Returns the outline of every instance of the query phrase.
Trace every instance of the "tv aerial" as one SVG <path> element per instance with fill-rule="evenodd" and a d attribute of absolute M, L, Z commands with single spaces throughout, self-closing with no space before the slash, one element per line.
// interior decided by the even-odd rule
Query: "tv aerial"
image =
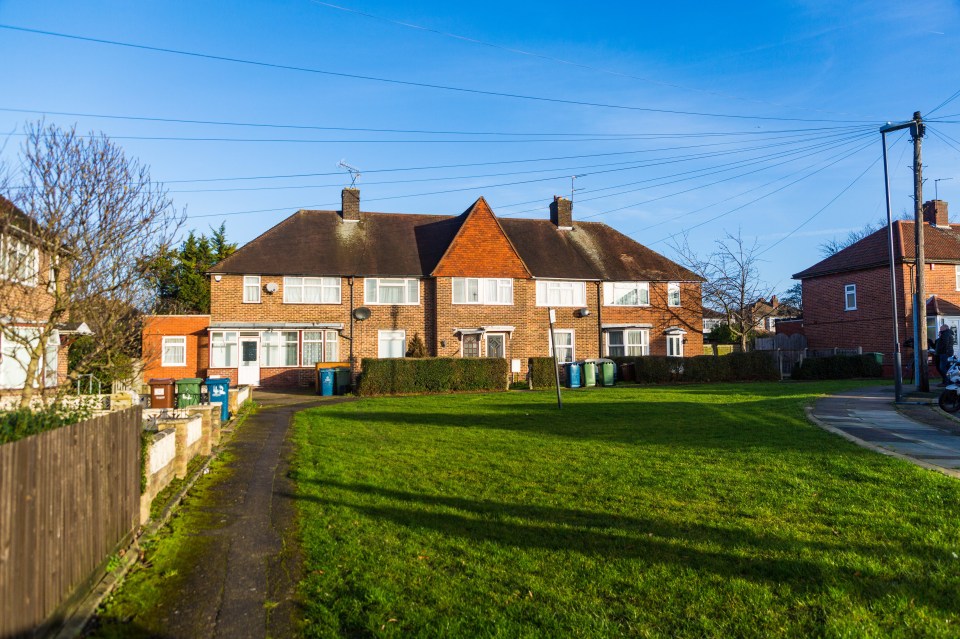
<path fill-rule="evenodd" d="M 356 181 L 360 178 L 361 174 L 359 169 L 348 164 L 347 164 L 345 160 L 341 160 L 337 165 L 337 167 L 344 169 L 348 172 L 351 178 L 351 183 L 350 188 L 354 188 Z"/>

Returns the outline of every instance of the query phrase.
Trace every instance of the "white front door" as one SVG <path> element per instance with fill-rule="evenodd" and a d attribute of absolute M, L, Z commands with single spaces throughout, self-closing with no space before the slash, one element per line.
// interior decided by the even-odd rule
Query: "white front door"
<path fill-rule="evenodd" d="M 240 354 L 240 358 L 238 376 L 238 384 L 243 385 L 259 385 L 260 377 L 259 350 L 259 338 L 241 337 L 239 342 Z"/>

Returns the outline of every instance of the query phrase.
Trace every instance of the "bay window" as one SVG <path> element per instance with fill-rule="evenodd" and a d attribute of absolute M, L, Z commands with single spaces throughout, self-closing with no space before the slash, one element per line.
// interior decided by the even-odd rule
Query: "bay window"
<path fill-rule="evenodd" d="M 644 356 L 649 355 L 649 329 L 624 329 L 622 330 L 611 330 L 607 332 L 607 357 L 630 356 Z"/>

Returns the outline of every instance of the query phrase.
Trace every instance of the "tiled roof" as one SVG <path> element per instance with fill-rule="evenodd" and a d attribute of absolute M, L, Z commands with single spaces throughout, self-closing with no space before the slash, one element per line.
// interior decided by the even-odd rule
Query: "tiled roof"
<path fill-rule="evenodd" d="M 824 275 L 866 269 L 889 264 L 889 255 L 887 229 L 884 227 L 833 255 L 794 275 L 793 279 L 804 279 Z M 960 226 L 936 226 L 924 224 L 924 247 L 926 262 L 960 263 Z M 894 221 L 893 235 L 895 262 L 910 261 L 915 259 L 914 235 L 915 231 L 914 221 Z"/>
<path fill-rule="evenodd" d="M 343 222 L 338 211 L 299 211 L 250 242 L 209 271 L 213 273 L 236 274 L 398 276 L 427 277 L 432 273 L 472 207 L 459 216 L 447 216 L 361 212 L 359 222 Z M 695 274 L 604 224 L 574 221 L 574 230 L 561 231 L 548 220 L 497 218 L 531 275 L 541 278 L 640 281 L 701 281 Z"/>

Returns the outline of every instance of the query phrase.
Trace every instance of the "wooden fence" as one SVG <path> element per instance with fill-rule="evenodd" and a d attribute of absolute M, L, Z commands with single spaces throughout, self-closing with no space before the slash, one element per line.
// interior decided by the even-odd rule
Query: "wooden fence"
<path fill-rule="evenodd" d="M 121 544 L 130 539 L 140 521 L 140 458 L 141 408 L 133 407 L 0 446 L 0 637 L 31 635 L 36 627 L 55 622 L 57 614 L 74 593 L 87 584 Z"/>

